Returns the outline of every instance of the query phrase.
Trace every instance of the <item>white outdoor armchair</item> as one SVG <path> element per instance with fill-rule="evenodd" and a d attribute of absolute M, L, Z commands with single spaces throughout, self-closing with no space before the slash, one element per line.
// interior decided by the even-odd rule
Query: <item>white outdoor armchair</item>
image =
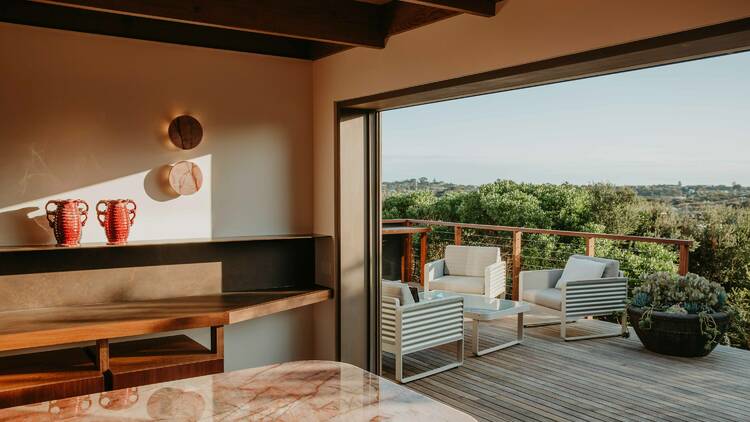
<path fill-rule="evenodd" d="M 491 298 L 495 298 L 505 293 L 505 285 L 506 267 L 501 258 L 500 249 L 496 247 L 466 246 L 448 245 L 445 250 L 445 258 L 428 263 L 424 267 L 425 274 L 424 291 L 441 290 L 462 293 L 484 295 Z"/>
<path fill-rule="evenodd" d="M 625 311 L 628 281 L 619 269 L 619 263 L 614 260 L 577 255 L 572 255 L 569 260 L 577 259 L 590 260 L 605 264 L 604 272 L 600 278 L 570 281 L 556 289 L 556 285 L 565 271 L 560 269 L 533 271 L 521 271 L 519 279 L 519 300 L 534 304 L 560 314 L 560 321 L 525 325 L 534 326 L 557 324 L 561 324 L 561 337 L 565 340 L 577 340 L 617 336 L 626 336 L 628 332 Z M 617 312 L 621 312 L 621 330 L 616 333 L 611 333 L 570 337 L 566 336 L 566 324 L 587 316 L 605 316 Z"/>
<path fill-rule="evenodd" d="M 383 351 L 395 354 L 395 377 L 397 381 L 405 383 L 454 368 L 463 364 L 464 350 L 463 298 L 459 296 L 450 296 L 425 300 L 415 303 L 405 283 L 384 282 L 381 309 L 381 342 Z M 449 343 L 456 343 L 456 361 L 437 368 L 407 377 L 403 377 L 403 359 L 405 355 Z"/>

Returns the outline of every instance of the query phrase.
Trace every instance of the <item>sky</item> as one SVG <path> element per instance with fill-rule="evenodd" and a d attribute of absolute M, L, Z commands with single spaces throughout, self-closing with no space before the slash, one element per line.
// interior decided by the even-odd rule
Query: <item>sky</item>
<path fill-rule="evenodd" d="M 461 184 L 481 184 L 503 179 L 525 182 L 575 183 L 609 182 L 620 185 L 658 184 L 750 184 L 750 52 L 665 66 L 389 111 L 382 113 L 383 180 L 391 181 L 423 177 Z"/>

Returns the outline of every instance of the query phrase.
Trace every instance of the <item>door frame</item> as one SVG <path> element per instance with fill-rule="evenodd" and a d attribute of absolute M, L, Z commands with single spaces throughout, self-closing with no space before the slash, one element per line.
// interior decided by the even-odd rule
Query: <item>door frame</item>
<path fill-rule="evenodd" d="M 728 22 L 588 51 L 426 84 L 335 102 L 335 127 L 334 154 L 335 178 L 336 288 L 340 289 L 340 243 L 341 223 L 339 213 L 341 203 L 340 192 L 339 124 L 342 116 L 358 113 L 367 116 L 367 153 L 363 158 L 369 184 L 366 188 L 367 197 L 362 205 L 367 211 L 367 233 L 362 234 L 369 252 L 364 269 L 369 293 L 367 314 L 369 331 L 367 338 L 369 354 L 368 371 L 381 374 L 380 317 L 380 283 L 374 281 L 380 279 L 382 261 L 381 254 L 382 239 L 380 203 L 381 169 L 381 147 L 380 112 L 394 109 L 500 92 L 642 69 L 742 52 L 750 50 L 750 17 Z M 340 300 L 337 294 L 337 331 L 336 340 L 337 360 L 340 356 L 341 338 L 338 326 L 340 322 Z"/>

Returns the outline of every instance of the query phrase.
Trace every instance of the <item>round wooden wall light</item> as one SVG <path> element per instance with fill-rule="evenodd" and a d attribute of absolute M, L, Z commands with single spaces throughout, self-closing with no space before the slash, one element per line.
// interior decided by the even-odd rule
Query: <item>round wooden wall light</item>
<path fill-rule="evenodd" d="M 199 121 L 193 117 L 188 115 L 182 115 L 175 118 L 169 123 L 168 134 L 171 141 L 174 145 L 181 149 L 186 150 L 192 149 L 199 145 L 202 139 L 203 133 L 202 127 Z"/>
<path fill-rule="evenodd" d="M 171 166 L 169 173 L 169 184 L 174 191 L 180 195 L 190 195 L 195 193 L 200 190 L 203 182 L 203 175 L 198 165 L 188 161 L 180 161 Z"/>

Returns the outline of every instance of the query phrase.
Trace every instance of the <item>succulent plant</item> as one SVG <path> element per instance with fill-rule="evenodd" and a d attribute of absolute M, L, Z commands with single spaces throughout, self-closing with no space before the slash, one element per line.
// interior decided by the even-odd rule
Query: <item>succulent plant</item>
<path fill-rule="evenodd" d="M 644 292 L 640 292 L 636 294 L 632 298 L 631 302 L 634 306 L 639 307 L 645 307 L 651 304 L 651 298 L 648 293 Z"/>
<path fill-rule="evenodd" d="M 673 305 L 679 304 L 690 313 L 697 313 L 705 310 L 710 313 L 723 311 L 727 302 L 727 294 L 723 287 L 717 283 L 709 281 L 699 275 L 690 273 L 684 276 L 664 272 L 660 272 L 646 276 L 641 285 L 634 289 L 631 304 L 640 307 L 652 306 L 654 311 L 665 311 Z M 645 302 L 644 294 L 651 301 Z"/>
<path fill-rule="evenodd" d="M 679 304 L 674 304 L 665 310 L 665 312 L 669 313 L 678 314 L 686 314 L 689 312 Z"/>
<path fill-rule="evenodd" d="M 727 294 L 725 290 L 719 283 L 711 282 L 696 274 L 689 273 L 684 276 L 663 272 L 658 272 L 645 277 L 640 285 L 633 289 L 631 305 L 645 309 L 639 321 L 639 327 L 643 329 L 652 329 L 652 312 L 663 312 L 679 314 L 698 314 L 701 332 L 706 340 L 706 348 L 709 349 L 718 342 L 720 332 L 712 315 L 717 312 L 732 312 L 732 307 L 727 304 Z"/>
<path fill-rule="evenodd" d="M 699 313 L 701 309 L 701 305 L 695 302 L 686 302 L 684 305 L 684 309 L 688 312 L 686 313 L 695 314 Z"/>
<path fill-rule="evenodd" d="M 717 296 L 718 300 L 718 304 L 720 307 L 724 307 L 726 305 L 728 298 L 726 291 L 720 291 Z"/>

